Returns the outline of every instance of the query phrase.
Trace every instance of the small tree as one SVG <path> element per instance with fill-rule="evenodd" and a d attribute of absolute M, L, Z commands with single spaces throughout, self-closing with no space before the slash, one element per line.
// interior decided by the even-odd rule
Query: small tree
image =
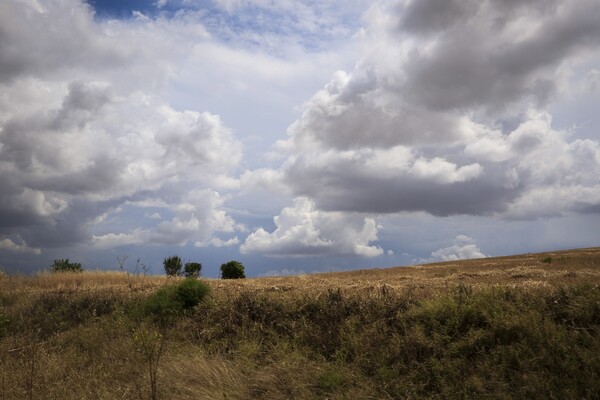
<path fill-rule="evenodd" d="M 61 272 L 81 272 L 83 271 L 81 263 L 71 263 L 68 258 L 66 259 L 55 259 L 50 267 L 50 271 L 54 273 Z"/>
<path fill-rule="evenodd" d="M 230 261 L 221 265 L 221 275 L 222 279 L 236 279 L 245 278 L 244 267 L 240 262 L 236 261 Z"/>
<path fill-rule="evenodd" d="M 200 263 L 196 262 L 187 262 L 184 267 L 184 276 L 186 277 L 190 277 L 195 278 L 199 277 L 201 272 L 202 266 Z"/>
<path fill-rule="evenodd" d="M 182 265 L 181 258 L 178 256 L 170 256 L 172 257 L 165 258 L 163 262 L 164 267 L 166 275 L 169 276 L 176 276 L 181 274 Z"/>

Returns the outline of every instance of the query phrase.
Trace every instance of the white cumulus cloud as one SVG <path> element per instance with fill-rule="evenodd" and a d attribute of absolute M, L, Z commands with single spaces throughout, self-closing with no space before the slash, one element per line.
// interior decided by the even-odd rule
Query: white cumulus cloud
<path fill-rule="evenodd" d="M 241 248 L 242 253 L 260 253 L 276 256 L 346 255 L 355 255 L 367 257 L 379 256 L 384 252 L 382 248 L 369 244 L 377 239 L 378 229 L 375 220 L 359 215 L 354 215 L 335 212 L 327 212 L 316 209 L 314 203 L 306 198 L 296 198 L 293 206 L 284 208 L 279 215 L 274 218 L 276 229 L 270 233 L 261 228 L 250 234 Z"/>
<path fill-rule="evenodd" d="M 448 247 L 439 249 L 431 253 L 431 257 L 430 261 L 453 261 L 466 259 L 481 258 L 487 257 L 478 247 L 473 239 L 465 235 L 459 235 L 455 237 L 453 245 Z"/>

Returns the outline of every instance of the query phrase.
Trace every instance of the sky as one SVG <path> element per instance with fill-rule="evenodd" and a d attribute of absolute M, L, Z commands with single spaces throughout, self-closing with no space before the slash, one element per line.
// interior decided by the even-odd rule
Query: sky
<path fill-rule="evenodd" d="M 287 275 L 381 267 L 596 246 L 600 245 L 600 4 L 595 0 L 388 0 L 374 1 L 206 0 L 5 0 L 0 3 L 0 268 L 8 272 L 27 273 L 49 267 L 54 259 L 68 258 L 88 269 L 118 269 L 163 273 L 162 260 L 171 255 L 202 263 L 204 277 L 218 277 L 220 264 L 235 259 L 245 264 L 247 276 Z"/>

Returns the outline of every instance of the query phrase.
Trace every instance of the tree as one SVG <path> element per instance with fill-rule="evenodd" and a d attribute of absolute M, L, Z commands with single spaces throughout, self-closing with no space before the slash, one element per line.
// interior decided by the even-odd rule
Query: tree
<path fill-rule="evenodd" d="M 221 265 L 221 275 L 222 279 L 236 279 L 245 278 L 244 267 L 240 262 L 236 261 L 230 261 Z"/>
<path fill-rule="evenodd" d="M 200 263 L 196 262 L 187 262 L 184 267 L 184 275 L 185 277 L 189 277 L 196 278 L 200 276 L 200 271 L 201 273 L 202 266 Z"/>
<path fill-rule="evenodd" d="M 55 259 L 50 267 L 51 272 L 81 272 L 83 271 L 81 263 L 71 263 L 68 258 L 66 259 Z"/>
<path fill-rule="evenodd" d="M 178 256 L 170 256 L 172 257 L 165 258 L 163 262 L 164 267 L 166 275 L 169 276 L 176 276 L 181 274 L 182 265 L 181 258 Z"/>

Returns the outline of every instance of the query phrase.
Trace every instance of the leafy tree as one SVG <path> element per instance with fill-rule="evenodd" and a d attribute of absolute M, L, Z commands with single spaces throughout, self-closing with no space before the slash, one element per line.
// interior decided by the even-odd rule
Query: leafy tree
<path fill-rule="evenodd" d="M 50 271 L 54 273 L 61 272 L 81 272 L 83 271 L 81 263 L 71 263 L 68 258 L 66 259 L 55 259 L 50 267 Z"/>
<path fill-rule="evenodd" d="M 169 276 L 176 276 L 181 274 L 182 266 L 182 262 L 180 257 L 178 256 L 170 256 L 172 257 L 165 258 L 163 262 L 164 267 L 166 275 Z"/>
<path fill-rule="evenodd" d="M 202 266 L 200 263 L 196 262 L 187 262 L 184 267 L 184 276 L 186 277 L 190 277 L 195 278 L 199 277 L 201 272 Z"/>
<path fill-rule="evenodd" d="M 221 275 L 222 279 L 236 279 L 245 278 L 244 265 L 237 261 L 230 261 L 221 265 Z"/>

